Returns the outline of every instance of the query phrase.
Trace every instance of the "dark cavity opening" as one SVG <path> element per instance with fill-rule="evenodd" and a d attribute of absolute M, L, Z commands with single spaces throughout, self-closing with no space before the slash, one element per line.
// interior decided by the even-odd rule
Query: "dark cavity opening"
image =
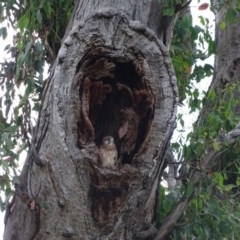
<path fill-rule="evenodd" d="M 90 138 L 99 146 L 104 136 L 113 136 L 118 150 L 118 154 L 122 164 L 131 164 L 135 154 L 139 149 L 149 128 L 153 112 L 154 99 L 143 71 L 141 67 L 136 67 L 136 63 L 130 62 L 132 61 L 104 58 L 97 58 L 85 62 L 79 70 L 81 79 L 81 84 L 80 91 L 82 110 L 81 118 L 79 122 L 79 138 L 80 146 Z"/>

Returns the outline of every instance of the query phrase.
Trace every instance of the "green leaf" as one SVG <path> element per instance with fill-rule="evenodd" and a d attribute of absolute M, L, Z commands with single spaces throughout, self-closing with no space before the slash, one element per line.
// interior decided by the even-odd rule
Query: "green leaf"
<path fill-rule="evenodd" d="M 224 181 L 223 175 L 219 172 L 215 172 L 214 174 L 214 178 L 218 185 L 220 189 L 223 189 Z"/>
<path fill-rule="evenodd" d="M 10 49 L 11 45 L 9 44 L 7 44 L 4 49 L 5 52 L 7 50 Z"/>
<path fill-rule="evenodd" d="M 34 46 L 34 51 L 35 55 L 41 55 L 43 52 L 43 47 L 42 43 L 38 42 L 36 42 Z"/>
<path fill-rule="evenodd" d="M 25 15 L 22 15 L 18 21 L 18 26 L 20 29 L 22 33 L 24 29 L 28 27 L 30 21 L 29 16 L 28 14 L 23 14 Z"/>
<path fill-rule="evenodd" d="M 216 99 L 216 92 L 212 89 L 210 89 L 208 94 L 208 98 L 213 101 Z"/>
<path fill-rule="evenodd" d="M 25 48 L 24 61 L 29 64 L 30 64 L 30 50 L 32 46 L 32 42 L 28 42 L 25 46 Z"/>
<path fill-rule="evenodd" d="M 166 7 L 164 10 L 164 16 L 173 16 L 175 12 L 175 10 L 173 6 L 169 6 L 171 7 Z"/>
<path fill-rule="evenodd" d="M 4 160 L 2 161 L 1 162 L 1 166 L 4 168 L 8 168 L 8 162 Z"/>
<path fill-rule="evenodd" d="M 236 187 L 235 185 L 231 184 L 224 186 L 224 191 L 226 191 L 228 192 L 232 191 L 233 188 Z"/>
<path fill-rule="evenodd" d="M 44 9 L 48 18 L 50 18 L 52 11 L 51 4 L 50 6 L 49 2 L 47 2 L 44 7 Z"/>
<path fill-rule="evenodd" d="M 182 119 L 180 119 L 180 123 L 183 128 L 185 124 L 184 125 L 184 120 Z"/>
<path fill-rule="evenodd" d="M 205 235 L 203 230 L 201 226 L 202 225 L 196 224 L 195 223 L 193 228 L 194 232 L 196 232 L 197 236 L 201 239 L 204 239 Z"/>
<path fill-rule="evenodd" d="M 226 21 L 230 23 L 234 22 L 235 21 L 236 21 L 237 12 L 233 9 L 231 8 L 227 10 L 226 17 Z"/>
<path fill-rule="evenodd" d="M 168 201 L 166 200 L 168 199 L 164 199 L 162 202 L 162 207 L 165 211 L 167 213 L 171 210 L 171 206 L 172 207 L 170 202 Z"/>
<path fill-rule="evenodd" d="M 23 62 L 24 57 L 24 53 L 22 52 L 18 55 L 17 62 L 16 77 L 17 79 L 21 78 L 21 73 Z"/>
<path fill-rule="evenodd" d="M 215 140 L 213 142 L 213 146 L 214 150 L 219 151 L 220 149 L 219 143 Z"/>
<path fill-rule="evenodd" d="M 32 110 L 39 112 L 40 108 L 40 104 L 39 103 L 35 103 Z"/>
<path fill-rule="evenodd" d="M 23 122 L 23 116 L 21 115 L 19 116 L 17 116 L 15 121 L 17 126 L 21 126 Z"/>
<path fill-rule="evenodd" d="M 25 94 L 20 100 L 18 106 L 18 108 L 22 108 L 27 102 L 28 100 L 28 95 Z M 25 92 L 26 94 L 26 91 Z"/>
<path fill-rule="evenodd" d="M 240 177 L 238 176 L 236 180 L 236 184 L 239 188 L 240 184 Z"/>
<path fill-rule="evenodd" d="M 187 188 L 186 193 L 189 198 L 194 192 L 194 187 L 193 183 L 190 182 L 187 186 Z"/>
<path fill-rule="evenodd" d="M 3 39 L 4 41 L 6 39 L 7 35 L 7 28 L 6 27 L 2 27 L 1 29 L 0 27 L 0 35 Z"/>
<path fill-rule="evenodd" d="M 204 67 L 205 72 L 206 76 L 211 76 L 213 73 L 213 66 L 210 64 L 205 64 Z M 214 45 L 213 47 L 215 47 Z"/>
<path fill-rule="evenodd" d="M 225 21 L 221 21 L 220 24 L 220 29 L 223 30 L 226 28 L 226 22 Z"/>
<path fill-rule="evenodd" d="M 36 18 L 39 24 L 42 24 L 42 16 L 40 10 L 41 9 L 39 9 L 36 14 Z"/>
<path fill-rule="evenodd" d="M 26 97 L 27 96 L 34 92 L 34 83 L 33 79 L 29 78 L 27 86 L 25 93 Z"/>
<path fill-rule="evenodd" d="M 160 187 L 159 190 L 159 199 L 161 199 L 165 198 L 165 189 L 162 187 Z"/>
<path fill-rule="evenodd" d="M 11 149 L 15 146 L 14 145 L 12 141 L 11 138 L 10 138 L 8 133 L 5 132 L 1 134 L 1 137 L 2 139 L 10 150 Z"/>
<path fill-rule="evenodd" d="M 175 142 L 171 144 L 172 149 L 173 149 L 178 152 L 181 146 L 180 145 L 178 142 Z"/>
<path fill-rule="evenodd" d="M 200 22 L 204 27 L 205 25 L 205 18 L 201 16 L 199 16 Z"/>
<path fill-rule="evenodd" d="M 198 89 L 195 89 L 193 92 L 193 94 L 194 98 L 198 98 L 199 97 L 199 93 Z"/>
<path fill-rule="evenodd" d="M 13 133 L 16 132 L 17 128 L 17 126 L 13 125 L 11 126 L 10 126 L 6 128 L 5 127 L 5 132 Z"/>
<path fill-rule="evenodd" d="M 34 60 L 34 68 L 38 73 L 42 73 L 43 71 L 44 62 L 40 60 L 36 60 L 35 62 Z"/>

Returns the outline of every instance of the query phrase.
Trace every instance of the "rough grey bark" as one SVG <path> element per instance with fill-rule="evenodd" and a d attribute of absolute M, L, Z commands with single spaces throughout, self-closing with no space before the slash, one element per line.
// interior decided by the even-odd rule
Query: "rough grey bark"
<path fill-rule="evenodd" d="M 85 0 L 76 2 L 75 11 L 69 25 L 43 95 L 43 101 L 33 143 L 34 154 L 28 156 L 13 200 L 9 207 L 3 240 L 54 239 L 121 239 L 148 238 L 151 231 L 147 232 L 154 221 L 157 189 L 164 164 L 164 155 L 172 132 L 175 119 L 177 103 L 177 95 L 176 81 L 168 51 L 173 25 L 173 17 L 164 17 L 161 1 L 134 0 L 128 1 L 93 1 Z M 111 135 L 115 138 L 120 160 L 116 169 L 103 168 L 99 163 L 98 146 L 105 135 Z M 122 114 L 133 110 L 140 123 L 131 134 L 135 134 L 134 142 L 122 141 L 119 136 Z M 130 148 L 129 152 L 121 152 L 122 146 Z"/>
<path fill-rule="evenodd" d="M 225 29 L 221 29 L 220 26 L 221 21 L 226 21 L 226 15 L 227 11 L 230 7 L 234 9 L 234 2 L 232 6 L 225 5 L 221 8 L 216 17 L 216 35 L 215 39 L 216 39 L 217 52 L 215 60 L 214 77 L 210 89 L 215 89 L 218 93 L 223 90 L 225 85 L 239 80 L 240 72 L 239 63 L 240 50 L 239 46 L 240 42 L 239 37 L 240 37 L 239 22 L 236 17 L 236 21 L 229 23 L 225 23 L 227 24 Z"/>

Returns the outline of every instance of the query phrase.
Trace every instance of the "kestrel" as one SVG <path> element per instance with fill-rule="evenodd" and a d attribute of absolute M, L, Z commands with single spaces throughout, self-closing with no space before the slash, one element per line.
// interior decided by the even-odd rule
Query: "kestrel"
<path fill-rule="evenodd" d="M 116 146 L 114 142 L 114 138 L 111 136 L 105 136 L 104 138 L 103 136 L 102 142 L 99 148 L 100 159 L 102 166 L 102 167 L 114 169 L 116 168 L 117 161 L 118 155 Z"/>

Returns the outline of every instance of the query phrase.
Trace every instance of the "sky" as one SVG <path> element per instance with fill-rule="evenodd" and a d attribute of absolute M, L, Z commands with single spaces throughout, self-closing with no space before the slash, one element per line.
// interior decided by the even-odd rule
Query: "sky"
<path fill-rule="evenodd" d="M 191 4 L 191 9 L 193 17 L 193 24 L 199 25 L 199 16 L 202 16 L 208 18 L 214 27 L 214 17 L 213 13 L 211 13 L 209 9 L 203 11 L 199 11 L 198 8 L 199 5 L 198 0 L 193 0 Z M 188 114 L 189 110 L 187 107 L 187 102 L 185 102 L 185 106 L 181 107 L 178 112 L 182 113 L 184 116 L 183 115 L 183 120 L 188 123 L 186 128 L 184 129 L 180 129 L 180 126 L 178 126 L 180 130 L 184 130 L 184 136 L 192 129 L 192 125 L 195 120 L 196 120 L 198 115 L 197 113 L 192 114 Z M 14 32 L 10 31 L 6 40 L 4 42 L 1 37 L 0 40 L 0 62 L 4 60 L 4 58 L 8 58 L 7 57 L 4 52 L 4 48 L 7 44 L 12 42 L 13 33 Z M 212 79 L 206 78 L 198 85 L 197 84 L 198 89 L 202 89 L 202 90 L 206 91 Z M 0 240 L 2 240 L 3 233 L 4 229 L 4 213 L 0 213 Z M 175 131 L 173 138 L 174 138 L 173 142 L 174 141 L 179 139 L 182 133 Z M 213 64 L 213 58 L 207 60 L 207 62 Z M 201 3 L 209 3 L 209 0 L 203 1 L 205 0 L 201 0 Z M 3 94 L 0 88 L 0 96 L 1 98 Z M 0 23 L 0 27 L 4 26 Z M 214 29 L 212 31 L 214 34 Z M 204 64 L 205 62 L 201 63 Z M 6 26 L 6 24 L 3 25 Z"/>

